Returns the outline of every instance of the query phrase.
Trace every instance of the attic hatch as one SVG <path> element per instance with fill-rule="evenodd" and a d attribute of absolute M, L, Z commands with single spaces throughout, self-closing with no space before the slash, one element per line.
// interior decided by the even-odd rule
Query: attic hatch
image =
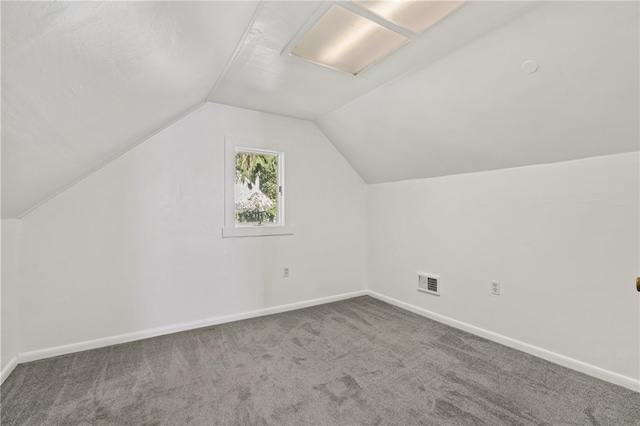
<path fill-rule="evenodd" d="M 400 0 L 396 1 L 356 1 L 350 2 L 360 7 L 344 7 L 333 3 L 302 37 L 289 54 L 310 62 L 349 74 L 356 75 L 382 60 L 452 12 L 466 1 L 423 1 Z"/>

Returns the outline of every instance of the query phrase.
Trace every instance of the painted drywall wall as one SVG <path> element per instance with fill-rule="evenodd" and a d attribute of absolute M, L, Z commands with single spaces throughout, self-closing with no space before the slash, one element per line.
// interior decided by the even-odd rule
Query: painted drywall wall
<path fill-rule="evenodd" d="M 423 309 L 635 379 L 639 378 L 639 304 L 634 285 L 639 272 L 639 156 L 637 152 L 547 165 L 540 165 L 478 173 L 368 186 L 368 281 L 370 290 Z M 435 296 L 417 291 L 417 270 L 441 276 L 441 296 Z M 491 296 L 489 286 L 492 279 L 501 282 L 502 296 Z"/>
<path fill-rule="evenodd" d="M 216 104 L 210 102 L 25 216 L 22 220 L 24 274 L 22 284 L 22 328 L 21 353 L 149 329 L 363 290 L 366 284 L 366 185 L 313 123 Z M 296 228 L 293 236 L 242 238 L 221 238 L 224 219 L 224 134 L 278 141 L 291 145 L 286 158 L 287 222 Z M 290 278 L 283 278 L 282 267 L 290 267 Z"/>
<path fill-rule="evenodd" d="M 1 220 L 1 286 L 0 290 L 1 314 L 1 329 L 0 370 L 4 370 L 19 352 L 19 267 L 20 221 L 15 219 Z"/>

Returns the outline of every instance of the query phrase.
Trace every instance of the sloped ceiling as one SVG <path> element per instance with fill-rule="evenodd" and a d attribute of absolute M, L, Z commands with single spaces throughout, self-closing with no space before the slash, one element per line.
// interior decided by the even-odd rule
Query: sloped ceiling
<path fill-rule="evenodd" d="M 304 61 L 289 54 L 299 36 L 314 23 L 333 2 L 288 1 L 284 2 L 262 2 L 255 19 L 230 68 L 210 96 L 210 101 L 266 112 L 314 121 L 378 87 L 401 76 L 408 71 L 435 59 L 477 38 L 528 10 L 532 5 L 525 2 L 489 2 L 465 5 L 454 14 L 439 23 L 422 36 L 416 38 L 381 62 L 361 73 L 356 77 Z M 365 16 L 374 17 L 358 6 L 340 2 L 345 7 L 356 10 Z"/>
<path fill-rule="evenodd" d="M 142 140 L 154 132 L 205 101 L 240 40 L 257 6 L 255 2 L 3 2 L 2 7 L 2 218 L 15 217 Z"/>
<path fill-rule="evenodd" d="M 372 183 L 502 168 L 638 150 L 638 4 L 634 2 L 497 2 L 471 1 L 379 64 L 354 77 L 290 57 L 288 52 L 295 40 L 327 6 L 327 2 L 293 1 L 285 2 L 81 2 L 2 2 L 2 217 L 15 217 L 152 134 L 206 100 L 315 121 L 364 179 Z M 537 73 L 524 75 L 519 66 L 529 58 L 540 63 Z"/>
<path fill-rule="evenodd" d="M 551 2 L 539 4 L 501 26 L 433 62 L 417 67 L 405 75 L 368 93 L 319 119 L 317 124 L 368 183 L 376 183 L 480 171 L 635 151 L 639 149 L 639 19 L 637 2 Z M 537 60 L 540 69 L 532 74 L 523 73 L 520 66 L 527 60 Z"/>

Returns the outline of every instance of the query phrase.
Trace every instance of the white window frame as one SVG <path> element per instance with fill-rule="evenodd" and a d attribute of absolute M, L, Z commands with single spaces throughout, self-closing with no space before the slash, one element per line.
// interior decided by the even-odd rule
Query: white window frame
<path fill-rule="evenodd" d="M 285 183 L 286 155 L 289 150 L 288 144 L 265 140 L 261 140 L 225 135 L 225 166 L 224 170 L 225 176 L 225 221 L 222 231 L 222 238 L 285 235 L 293 235 L 294 227 L 285 223 L 286 204 L 286 187 Z M 278 155 L 278 184 L 279 188 L 278 211 L 278 223 L 249 224 L 237 224 L 235 220 L 235 157 L 237 151 L 261 154 Z"/>

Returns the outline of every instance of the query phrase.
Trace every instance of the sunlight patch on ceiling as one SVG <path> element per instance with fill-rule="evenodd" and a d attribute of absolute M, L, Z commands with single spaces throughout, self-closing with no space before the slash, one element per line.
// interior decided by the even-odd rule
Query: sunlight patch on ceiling
<path fill-rule="evenodd" d="M 364 1 L 353 1 L 353 2 L 386 20 L 417 35 L 422 33 L 463 4 L 467 0 L 454 1 Z"/>
<path fill-rule="evenodd" d="M 321 65 L 354 75 L 356 75 L 373 64 L 381 60 L 406 43 L 409 39 L 385 27 L 356 14 L 337 5 L 332 5 L 314 26 L 306 34 L 292 51 L 291 54 Z"/>
<path fill-rule="evenodd" d="M 441 20 L 463 4 L 466 0 L 457 1 L 354 1 L 342 5 L 332 4 L 295 45 L 289 54 L 317 64 L 353 75 L 357 75 L 382 60 Z"/>

